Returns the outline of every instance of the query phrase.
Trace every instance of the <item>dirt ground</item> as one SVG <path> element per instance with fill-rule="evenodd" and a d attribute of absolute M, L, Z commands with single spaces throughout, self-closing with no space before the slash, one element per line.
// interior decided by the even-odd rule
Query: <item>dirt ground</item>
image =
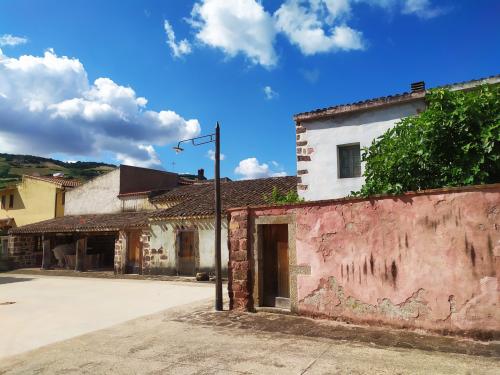
<path fill-rule="evenodd" d="M 0 374 L 309 374 L 500 374 L 500 342 L 484 343 L 468 340 L 395 330 L 362 327 L 312 319 L 266 313 L 256 313 L 213 312 L 210 300 L 173 308 L 31 351 L 23 354 L 2 359 L 0 363 Z"/>
<path fill-rule="evenodd" d="M 55 277 L 13 274 L 0 274 L 0 363 L 4 357 L 20 353 L 52 343 L 91 332 L 188 303 L 206 300 L 214 295 L 213 286 L 206 284 L 156 281 L 69 277 Z"/>

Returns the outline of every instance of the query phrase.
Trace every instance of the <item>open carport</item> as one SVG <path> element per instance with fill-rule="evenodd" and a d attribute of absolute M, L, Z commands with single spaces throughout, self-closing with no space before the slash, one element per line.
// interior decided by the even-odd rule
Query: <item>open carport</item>
<path fill-rule="evenodd" d="M 20 353 L 52 343 L 101 329 L 139 317 L 175 307 L 210 298 L 213 294 L 213 287 L 209 284 L 186 283 L 143 280 L 128 280 L 39 276 L 27 275 L 0 274 L 0 325 L 1 329 L 0 342 L 0 358 Z"/>

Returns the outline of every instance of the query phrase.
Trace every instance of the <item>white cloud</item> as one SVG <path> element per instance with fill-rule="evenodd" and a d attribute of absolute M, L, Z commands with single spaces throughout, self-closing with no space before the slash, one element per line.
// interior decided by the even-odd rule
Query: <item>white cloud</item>
<path fill-rule="evenodd" d="M 276 64 L 277 58 L 273 45 L 276 32 L 271 15 L 266 11 L 261 3 L 255 0 L 201 0 L 194 5 L 191 14 L 191 24 L 197 31 L 196 37 L 200 41 L 209 46 L 220 49 L 229 56 L 233 57 L 240 53 L 246 56 L 254 63 L 270 68 Z"/>
<path fill-rule="evenodd" d="M 167 38 L 167 43 L 171 50 L 174 57 L 180 57 L 184 55 L 190 54 L 192 51 L 191 46 L 188 40 L 186 39 L 181 40 L 179 43 L 176 43 L 176 39 L 174 31 L 172 27 L 166 19 L 164 22 L 164 27 Z"/>
<path fill-rule="evenodd" d="M 143 166 L 158 165 L 160 162 L 152 145 L 161 146 L 183 138 L 190 138 L 199 134 L 200 125 L 197 119 L 186 120 L 171 110 L 154 111 L 146 109 L 147 99 L 138 96 L 131 87 L 122 86 L 107 78 L 99 78 L 90 84 L 83 64 L 77 59 L 58 55 L 52 50 L 47 50 L 43 56 L 24 55 L 18 58 L 12 58 L 0 53 L 0 106 L 0 145 L 9 145 L 9 151 L 44 155 L 58 153 L 70 156 L 78 155 L 98 157 L 103 153 L 112 153 L 120 161 Z"/>
<path fill-rule="evenodd" d="M 24 37 L 12 36 L 14 35 L 9 34 L 5 34 L 1 36 L 0 37 L 0 47 L 3 46 L 14 46 L 27 43 L 28 39 Z"/>
<path fill-rule="evenodd" d="M 252 62 L 270 68 L 277 64 L 278 58 L 274 45 L 278 34 L 282 34 L 305 55 L 343 51 L 364 50 L 365 44 L 362 31 L 355 29 L 348 24 L 355 11 L 355 5 L 364 4 L 381 8 L 390 13 L 398 12 L 409 15 L 415 15 L 421 18 L 431 18 L 443 14 L 447 10 L 433 6 L 430 0 L 285 0 L 273 14 L 265 9 L 261 0 L 197 0 L 192 8 L 191 17 L 188 21 L 195 31 L 197 40 L 203 44 L 222 50 L 226 56 L 233 57 L 241 53 Z M 182 55 L 181 47 L 191 53 L 191 44 L 185 39 L 179 43 L 175 43 L 175 36 L 170 25 L 166 20 L 165 28 L 174 56 Z"/>
<path fill-rule="evenodd" d="M 355 50 L 362 50 L 364 46 L 361 32 L 353 29 L 343 23 L 334 26 L 333 23 L 336 19 L 344 17 L 347 10 L 343 7 L 327 6 L 326 0 L 312 0 L 304 2 L 297 0 L 287 0 L 274 14 L 277 28 L 287 36 L 291 43 L 299 47 L 299 48 L 304 55 L 312 55 L 320 53 L 342 50 L 344 51 Z"/>
<path fill-rule="evenodd" d="M 279 96 L 280 95 L 269 86 L 265 86 L 263 89 L 265 96 L 265 97 L 267 100 L 271 100 Z"/>
<path fill-rule="evenodd" d="M 240 175 L 243 180 L 249 179 L 253 179 L 269 177 L 279 177 L 286 176 L 286 171 L 274 171 L 270 168 L 268 164 L 264 163 L 260 164 L 257 158 L 251 157 L 240 161 L 238 165 L 234 171 L 236 174 Z M 276 166 L 276 162 L 271 163 Z"/>
<path fill-rule="evenodd" d="M 436 17 L 445 13 L 447 11 L 443 8 L 433 7 L 430 0 L 403 0 L 402 14 L 414 14 L 423 19 L 428 19 Z"/>
<path fill-rule="evenodd" d="M 211 149 L 207 151 L 207 157 L 211 159 L 213 161 L 215 161 L 215 151 Z M 222 152 L 220 155 L 220 160 L 224 160 L 225 158 L 225 156 Z"/>

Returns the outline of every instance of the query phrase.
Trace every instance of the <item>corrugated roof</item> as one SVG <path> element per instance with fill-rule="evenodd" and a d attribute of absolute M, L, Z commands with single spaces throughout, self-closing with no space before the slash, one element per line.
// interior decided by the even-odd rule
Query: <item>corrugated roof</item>
<path fill-rule="evenodd" d="M 112 214 L 99 214 L 81 215 L 65 216 L 44 221 L 14 228 L 9 231 L 9 234 L 27 234 L 50 233 L 92 232 L 112 231 L 116 231 L 129 228 L 138 228 L 147 226 L 148 220 L 152 213 L 151 211 L 143 211 L 141 212 L 128 212 Z"/>
<path fill-rule="evenodd" d="M 82 185 L 82 181 L 75 179 L 71 179 L 62 177 L 44 176 L 38 176 L 24 175 L 23 177 L 47 182 L 55 184 L 61 187 L 67 187 L 71 188 L 76 187 Z"/>
<path fill-rule="evenodd" d="M 407 92 L 370 99 L 346 104 L 342 104 L 300 113 L 294 115 L 294 119 L 296 123 L 316 120 L 329 117 L 335 115 L 357 111 L 365 110 L 392 104 L 401 103 L 422 99 L 429 90 L 422 90 L 424 91 L 411 92 Z M 454 90 L 468 89 L 483 84 L 493 84 L 500 83 L 500 74 L 487 77 L 435 87 L 438 88 L 446 88 Z"/>
<path fill-rule="evenodd" d="M 182 186 L 155 198 L 152 202 L 156 203 L 177 201 L 179 203 L 172 207 L 154 212 L 151 217 L 153 219 L 199 217 L 206 217 L 213 216 L 215 211 L 214 196 L 214 183 L 203 183 L 186 186 Z M 266 204 L 265 195 L 270 195 L 274 187 L 278 188 L 281 192 L 286 193 L 291 190 L 296 191 L 298 178 L 294 176 L 288 176 L 286 177 L 278 177 L 250 180 L 221 182 L 221 198 L 223 212 L 232 207 L 238 207 L 250 205 L 257 205 Z"/>

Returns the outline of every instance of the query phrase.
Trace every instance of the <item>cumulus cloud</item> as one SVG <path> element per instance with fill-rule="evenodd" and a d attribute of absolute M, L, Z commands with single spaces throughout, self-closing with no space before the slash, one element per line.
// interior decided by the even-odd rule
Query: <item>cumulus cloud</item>
<path fill-rule="evenodd" d="M 286 176 L 286 171 L 280 171 L 272 170 L 268 164 L 264 163 L 260 164 L 257 158 L 252 157 L 240 161 L 238 165 L 234 171 L 237 175 L 240 175 L 242 180 L 270 177 L 279 177 Z M 279 165 L 275 162 L 271 162 L 275 167 Z"/>
<path fill-rule="evenodd" d="M 308 1 L 304 2 L 297 0 L 287 0 L 275 13 L 276 24 L 277 28 L 287 36 L 291 43 L 297 46 L 304 55 L 311 55 L 324 52 L 339 51 L 360 50 L 364 48 L 362 33 L 349 27 L 344 23 L 333 25 L 333 22 L 344 15 L 348 10 L 343 7 L 333 6 L 333 2 L 324 0 Z M 326 6 L 330 3 L 330 7 Z"/>
<path fill-rule="evenodd" d="M 350 26 L 349 22 L 353 15 L 355 6 L 363 4 L 381 8 L 392 13 L 397 12 L 422 18 L 432 18 L 444 13 L 444 9 L 434 6 L 430 0 L 285 0 L 273 14 L 264 8 L 263 3 L 259 0 L 197 0 L 192 8 L 190 22 L 196 33 L 196 37 L 202 44 L 219 49 L 230 57 L 241 54 L 247 57 L 251 62 L 269 68 L 277 65 L 278 57 L 274 46 L 277 34 L 282 34 L 305 55 L 344 51 L 363 50 L 366 44 L 362 32 Z M 174 51 L 177 46 L 173 32 L 171 30 Z"/>
<path fill-rule="evenodd" d="M 106 151 L 114 154 L 117 160 L 135 165 L 152 166 L 161 164 L 152 145 L 161 146 L 179 139 L 197 136 L 200 131 L 200 125 L 197 119 L 186 120 L 171 110 L 152 111 L 147 109 L 147 100 L 137 95 L 131 87 L 122 86 L 107 78 L 99 78 L 90 84 L 84 65 L 77 59 L 58 55 L 52 50 L 47 50 L 43 56 L 24 55 L 18 58 L 7 57 L 0 51 L 0 119 L 0 145 L 8 145 L 10 151 L 43 155 L 58 153 L 69 155 L 92 156 L 97 157 Z"/>
<path fill-rule="evenodd" d="M 0 37 L 0 47 L 5 46 L 14 46 L 27 43 L 28 39 L 24 37 L 12 36 L 14 35 L 9 34 L 5 34 L 1 36 Z"/>
<path fill-rule="evenodd" d="M 177 43 L 175 34 L 173 29 L 170 23 L 166 19 L 164 22 L 164 27 L 167 38 L 167 43 L 171 50 L 173 56 L 177 58 L 191 53 L 192 51 L 191 46 L 188 40 L 184 39 Z"/>
<path fill-rule="evenodd" d="M 267 100 L 271 100 L 279 96 L 279 94 L 270 87 L 272 86 L 265 86 L 263 89 L 265 97 Z"/>
<path fill-rule="evenodd" d="M 246 56 L 254 63 L 267 67 L 273 67 L 277 61 L 276 53 L 273 45 L 276 32 L 271 15 L 266 11 L 261 3 L 255 0 L 202 0 L 194 4 L 191 14 L 191 24 L 197 31 L 196 37 L 203 44 L 220 49 L 231 58 L 241 53 Z"/>
<path fill-rule="evenodd" d="M 207 151 L 207 157 L 213 161 L 215 161 L 215 151 L 211 149 Z M 224 160 L 225 158 L 225 156 L 222 152 L 220 155 L 220 160 Z"/>

